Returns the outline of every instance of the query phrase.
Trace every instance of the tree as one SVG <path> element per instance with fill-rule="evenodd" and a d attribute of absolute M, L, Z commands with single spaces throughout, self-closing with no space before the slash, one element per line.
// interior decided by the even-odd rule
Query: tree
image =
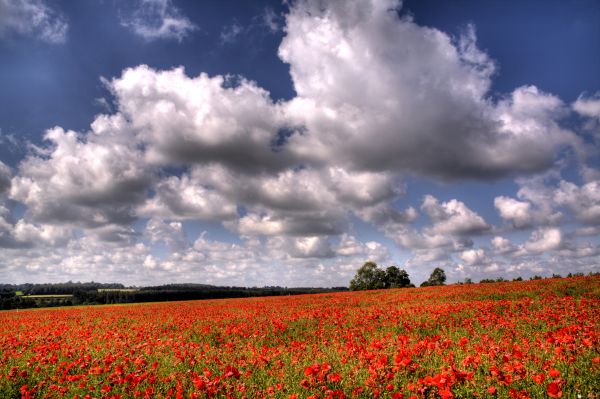
<path fill-rule="evenodd" d="M 385 272 L 385 288 L 394 288 L 407 287 L 411 285 L 408 273 L 404 270 L 400 269 L 395 266 L 389 266 Z"/>
<path fill-rule="evenodd" d="M 446 276 L 444 270 L 440 268 L 435 268 L 431 274 L 427 282 L 428 287 L 429 286 L 435 286 L 444 285 L 444 284 L 446 280 Z"/>
<path fill-rule="evenodd" d="M 386 273 L 382 270 L 378 268 L 375 262 L 368 261 L 358 270 L 355 276 L 350 283 L 350 290 L 367 290 L 385 288 L 385 281 Z"/>

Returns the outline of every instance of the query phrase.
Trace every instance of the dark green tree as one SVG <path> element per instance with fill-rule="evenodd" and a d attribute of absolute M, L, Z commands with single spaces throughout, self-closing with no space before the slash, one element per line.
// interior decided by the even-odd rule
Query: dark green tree
<path fill-rule="evenodd" d="M 408 273 L 406 271 L 395 266 L 389 266 L 385 272 L 385 288 L 396 288 L 407 287 L 411 285 Z"/>
<path fill-rule="evenodd" d="M 358 270 L 355 276 L 350 283 L 350 290 L 363 290 L 380 289 L 385 287 L 385 281 L 386 273 L 382 270 L 378 268 L 375 262 L 368 261 Z"/>
<path fill-rule="evenodd" d="M 446 280 L 446 276 L 444 270 L 440 268 L 435 268 L 431 274 L 427 282 L 427 286 L 435 286 L 444 285 L 444 284 Z"/>

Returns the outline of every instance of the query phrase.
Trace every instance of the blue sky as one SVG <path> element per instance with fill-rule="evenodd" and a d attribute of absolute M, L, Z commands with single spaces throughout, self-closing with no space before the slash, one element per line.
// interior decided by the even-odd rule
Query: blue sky
<path fill-rule="evenodd" d="M 227 285 L 344 286 L 366 259 L 406 269 L 415 283 L 425 280 L 434 267 L 443 267 L 451 280 L 599 272 L 600 178 L 600 51 L 600 5 L 594 1 L 373 1 L 207 2 L 164 0 L 63 2 L 35 0 L 0 0 L 0 275 L 4 282 L 86 280 L 147 284 L 185 281 Z"/>

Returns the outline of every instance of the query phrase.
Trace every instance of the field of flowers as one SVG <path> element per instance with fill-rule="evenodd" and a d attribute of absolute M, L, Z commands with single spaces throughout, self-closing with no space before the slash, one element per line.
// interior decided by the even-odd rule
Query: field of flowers
<path fill-rule="evenodd" d="M 600 277 L 581 277 L 517 282 L 264 298 L 104 306 L 0 312 L 0 398 L 291 398 L 600 398 Z"/>

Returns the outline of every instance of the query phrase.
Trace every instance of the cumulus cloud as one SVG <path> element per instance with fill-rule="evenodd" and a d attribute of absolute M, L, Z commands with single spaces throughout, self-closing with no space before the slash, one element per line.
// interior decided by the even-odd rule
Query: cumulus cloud
<path fill-rule="evenodd" d="M 561 181 L 559 186 L 555 193 L 554 199 L 558 204 L 567 206 L 574 214 L 577 219 L 583 223 L 587 224 L 596 225 L 600 224 L 600 181 L 594 181 L 578 186 L 573 183 L 565 181 Z"/>
<path fill-rule="evenodd" d="M 40 246 L 40 244 L 45 244 L 53 246 L 58 246 L 66 244 L 73 236 L 73 230 L 59 226 L 47 225 L 36 225 L 28 223 L 23 220 L 19 220 L 14 227 L 12 233 L 16 243 L 26 247 L 33 246 Z"/>
<path fill-rule="evenodd" d="M 445 249 L 444 253 L 448 253 L 447 249 L 461 246 L 459 242 L 454 240 L 452 236 L 441 234 L 433 234 L 427 231 L 420 232 L 413 228 L 406 226 L 402 226 L 396 232 L 386 231 L 386 235 L 390 238 L 394 239 L 395 242 L 402 247 L 416 251 L 421 250 Z"/>
<path fill-rule="evenodd" d="M 229 86 L 226 82 L 236 79 L 219 76 L 210 77 L 204 73 L 192 79 L 186 75 L 182 67 L 167 71 L 158 71 L 143 65 L 133 68 L 126 69 L 121 76 L 108 83 L 117 100 L 120 112 L 129 120 L 131 125 L 138 133 L 138 137 L 146 146 L 146 156 L 149 162 L 164 164 L 200 163 L 207 164 L 213 162 L 224 164 L 241 172 L 248 170 L 283 168 L 293 162 L 281 152 L 272 151 L 271 144 L 277 138 L 278 129 L 284 127 L 278 110 L 265 90 L 260 88 L 254 83 L 243 79 L 235 82 L 235 86 Z"/>
<path fill-rule="evenodd" d="M 269 239 L 268 246 L 272 252 L 278 252 L 281 254 L 277 257 L 284 258 L 284 259 L 288 257 L 295 258 L 317 258 L 321 259 L 334 257 L 335 253 L 330 242 L 326 237 L 316 236 L 294 237 L 289 237 L 277 236 Z"/>
<path fill-rule="evenodd" d="M 225 226 L 238 233 L 245 236 L 260 235 L 265 235 L 269 236 L 278 235 L 303 236 L 318 235 L 334 235 L 341 234 L 345 229 L 345 221 L 341 218 L 337 218 L 324 212 L 320 214 L 316 212 L 311 214 L 302 213 L 298 215 L 290 214 L 279 215 L 275 214 L 248 214 L 235 221 L 223 223 Z"/>
<path fill-rule="evenodd" d="M 560 249 L 563 243 L 563 236 L 561 230 L 558 228 L 541 228 L 534 231 L 526 242 L 520 247 L 520 254 L 538 254 Z"/>
<path fill-rule="evenodd" d="M 15 248 L 26 250 L 33 248 L 39 248 L 65 246 L 74 236 L 73 230 L 67 227 L 48 224 L 31 223 L 23 219 L 16 219 L 12 214 L 13 205 L 0 195 L 0 248 L 6 249 Z"/>
<path fill-rule="evenodd" d="M 43 0 L 0 0 L 0 39 L 8 36 L 12 34 L 26 35 L 31 36 L 51 44 L 60 44 L 66 42 L 68 27 L 68 23 L 63 15 L 49 6 Z"/>
<path fill-rule="evenodd" d="M 461 201 L 454 199 L 447 202 L 441 203 L 434 197 L 430 195 L 425 195 L 421 208 L 430 218 L 433 222 L 433 226 L 430 227 L 430 232 L 439 234 L 462 235 L 476 234 L 489 230 L 490 227 L 480 215 L 470 209 Z"/>
<path fill-rule="evenodd" d="M 175 219 L 226 220 L 237 215 L 236 203 L 212 189 L 206 187 L 185 173 L 182 177 L 170 176 L 161 181 L 154 186 L 155 195 L 138 207 L 136 214 L 142 217 L 159 217 Z"/>
<path fill-rule="evenodd" d="M 534 225 L 555 224 L 564 216 L 559 212 L 553 212 L 552 206 L 549 202 L 539 203 L 535 204 L 529 201 L 522 201 L 504 196 L 499 196 L 494 199 L 494 205 L 497 209 L 502 219 L 508 222 L 514 227 L 518 229 L 528 228 Z M 523 191 L 520 190 L 521 197 L 525 196 Z"/>
<path fill-rule="evenodd" d="M 556 119 L 565 113 L 566 108 L 558 98 L 531 86 L 518 88 L 508 96 L 495 103 L 487 97 L 495 65 L 476 45 L 474 30 L 470 29 L 457 41 L 435 29 L 418 26 L 408 17 L 399 18 L 395 10 L 400 5 L 394 1 L 348 2 L 330 2 L 326 8 L 316 1 L 300 1 L 295 4 L 287 17 L 286 35 L 279 49 L 280 57 L 289 64 L 297 97 L 286 104 L 287 114 L 294 124 L 306 126 L 305 134 L 290 137 L 291 151 L 300 156 L 317 161 L 326 159 L 364 169 L 408 171 L 444 179 L 499 176 L 514 172 L 543 170 L 552 164 L 557 149 L 565 145 L 577 145 L 578 141 L 574 134 L 559 127 Z"/>
<path fill-rule="evenodd" d="M 377 205 L 366 207 L 357 211 L 357 215 L 363 220 L 377 226 L 393 235 L 393 231 L 400 231 L 405 229 L 409 225 L 416 220 L 419 216 L 418 212 L 415 208 L 411 206 L 400 212 L 389 203 L 384 202 Z"/>
<path fill-rule="evenodd" d="M 184 234 L 182 223 L 173 221 L 169 222 L 158 218 L 152 218 L 147 222 L 144 234 L 152 243 L 164 242 L 172 251 L 177 252 L 185 249 L 188 245 L 185 233 Z"/>
<path fill-rule="evenodd" d="M 388 202 L 401 194 L 402 189 L 390 174 L 370 172 L 352 172 L 336 167 L 288 169 L 277 173 L 251 175 L 235 173 L 231 170 L 221 166 L 195 167 L 193 177 L 203 184 L 210 187 L 223 196 L 243 205 L 247 213 L 240 220 L 227 222 L 226 227 L 245 235 L 265 234 L 318 235 L 341 233 L 347 224 L 346 220 L 349 214 L 353 213 L 366 218 L 381 218 L 379 207 L 386 207 Z"/>
<path fill-rule="evenodd" d="M 151 180 L 150 170 L 144 163 L 139 152 L 123 143 L 108 139 L 98 130 L 98 135 L 90 134 L 84 137 L 72 131 L 66 131 L 57 127 L 47 131 L 45 137 L 51 144 L 46 153 L 31 155 L 20 163 L 17 175 L 13 177 L 9 197 L 26 205 L 27 209 L 26 216 L 35 222 L 61 224 L 71 224 L 89 228 L 106 226 L 112 224 L 126 225 L 134 221 L 133 207 L 144 200 Z"/>
<path fill-rule="evenodd" d="M 479 215 L 470 209 L 461 201 L 455 199 L 441 203 L 434 197 L 430 195 L 425 195 L 420 209 L 429 217 L 431 224 L 425 225 L 420 229 L 415 228 L 412 223 L 418 218 L 418 213 L 412 206 L 400 212 L 388 204 L 383 203 L 375 207 L 367 208 L 358 214 L 363 220 L 374 223 L 385 236 L 391 239 L 401 248 L 410 250 L 412 257 L 409 264 L 422 266 L 434 262 L 451 261 L 451 254 L 468 250 L 473 246 L 472 236 L 486 233 L 492 227 Z"/>
<path fill-rule="evenodd" d="M 122 25 L 130 29 L 139 36 L 149 41 L 159 39 L 174 39 L 181 42 L 187 36 L 198 28 L 185 16 L 184 16 L 180 9 L 172 4 L 171 0 L 137 0 L 128 6 L 132 8 L 123 11 L 121 22 Z"/>
<path fill-rule="evenodd" d="M 600 247 L 590 242 L 585 242 L 578 244 L 568 244 L 565 248 L 560 250 L 559 253 L 560 256 L 566 258 L 588 258 L 600 255 Z"/>
<path fill-rule="evenodd" d="M 505 221 L 509 223 L 512 228 L 521 229 L 525 229 L 537 226 L 552 225 L 558 224 L 565 216 L 561 211 L 557 210 L 558 206 L 554 198 L 555 194 L 554 182 L 560 179 L 560 172 L 556 169 L 552 169 L 542 174 L 516 179 L 519 189 L 516 195 L 517 199 L 506 196 L 499 196 L 494 199 L 494 205 L 498 211 L 501 218 Z"/>
<path fill-rule="evenodd" d="M 499 236 L 494 236 L 491 240 L 492 247 L 495 253 L 501 255 L 507 254 L 515 251 L 516 249 L 509 239 Z"/>
<path fill-rule="evenodd" d="M 529 227 L 532 221 L 531 203 L 523 201 L 519 201 L 505 196 L 495 197 L 494 204 L 498 210 L 502 218 L 511 222 L 516 228 Z"/>
<path fill-rule="evenodd" d="M 471 266 L 473 265 L 487 263 L 489 260 L 485 252 L 481 247 L 476 249 L 471 249 L 463 251 L 459 256 L 467 265 Z"/>

